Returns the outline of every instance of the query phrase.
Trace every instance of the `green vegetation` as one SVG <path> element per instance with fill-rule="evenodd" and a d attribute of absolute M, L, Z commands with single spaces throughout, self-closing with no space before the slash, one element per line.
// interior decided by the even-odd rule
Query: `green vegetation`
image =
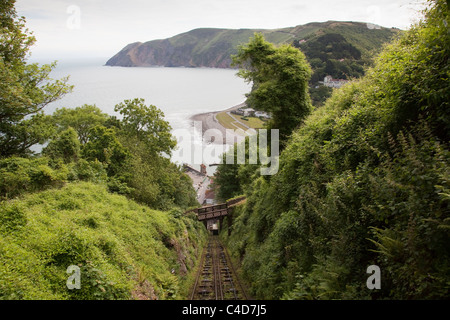
<path fill-rule="evenodd" d="M 331 95 L 332 89 L 324 86 L 319 83 L 328 75 L 336 79 L 352 80 L 362 77 L 368 67 L 373 65 L 373 57 L 380 52 L 382 45 L 392 39 L 398 30 L 381 28 L 379 29 L 370 28 L 366 25 L 359 23 L 359 32 L 355 32 L 355 28 L 350 24 L 343 23 L 333 27 L 329 25 L 317 31 L 302 38 L 298 38 L 293 41 L 293 46 L 297 48 L 303 52 L 311 65 L 313 72 L 310 81 L 310 87 L 309 91 L 314 106 L 321 106 Z"/>
<path fill-rule="evenodd" d="M 222 197 L 231 197 L 245 192 L 247 199 L 246 204 L 236 207 L 232 217 L 233 225 L 231 235 L 223 234 L 234 257 L 240 261 L 243 275 L 251 285 L 251 294 L 257 298 L 274 299 L 448 299 L 450 290 L 450 227 L 449 139 L 450 135 L 449 95 L 450 89 L 448 58 L 450 54 L 448 35 L 449 8 L 445 0 L 433 0 L 422 21 L 384 48 L 364 77 L 334 92 L 322 107 L 315 109 L 293 133 L 280 157 L 280 170 L 275 176 L 259 176 L 258 165 L 235 165 L 219 166 L 217 183 Z M 370 290 L 366 287 L 367 267 L 375 264 L 381 268 L 381 290 Z M 223 189 L 220 179 L 235 182 Z"/>
<path fill-rule="evenodd" d="M 255 117 L 243 117 L 236 115 L 235 116 L 238 121 L 237 121 L 230 116 L 225 111 L 217 114 L 216 118 L 222 126 L 226 128 L 235 130 L 240 129 L 246 131 L 249 129 L 246 127 L 257 129 L 263 128 L 265 126 L 265 122 L 259 118 Z M 244 123 L 247 127 L 243 125 Z"/>
<path fill-rule="evenodd" d="M 142 99 L 125 100 L 114 108 L 122 115 L 121 120 L 103 113 L 94 105 L 84 105 L 74 109 L 60 108 L 51 115 L 44 115 L 42 109 L 49 103 L 61 97 L 73 88 L 66 83 L 67 79 L 54 81 L 47 77 L 55 65 L 27 64 L 26 57 L 34 38 L 27 34 L 24 18 L 17 17 L 13 0 L 7 0 L 0 5 L 0 83 L 0 280 L 0 299 L 178 299 L 187 297 L 193 270 L 206 238 L 206 229 L 194 216 L 183 215 L 185 209 L 198 205 L 191 179 L 169 160 L 175 143 L 163 113 L 156 106 L 146 105 Z M 66 285 L 68 278 L 67 267 L 77 265 L 81 272 L 81 289 L 70 290 Z M 37 144 L 46 144 L 40 154 L 34 154 L 29 148 Z"/>
<path fill-rule="evenodd" d="M 102 299 L 178 299 L 186 297 L 190 283 L 186 282 L 186 275 L 193 270 L 206 238 L 206 230 L 193 216 L 188 217 L 176 210 L 168 212 L 157 211 L 136 203 L 123 196 L 110 194 L 105 186 L 84 182 L 70 183 L 61 189 L 54 189 L 27 195 L 19 199 L 0 203 L 0 299 L 81 299 L 85 300 Z M 69 276 L 65 270 L 71 265 L 79 266 L 81 270 L 81 290 L 69 290 L 65 284 Z"/>
<path fill-rule="evenodd" d="M 278 174 L 261 177 L 259 164 L 219 164 L 214 182 L 219 199 L 224 201 L 245 193 L 246 202 L 234 208 L 231 233 L 222 233 L 254 297 L 269 299 L 448 299 L 450 295 L 450 172 L 449 167 L 450 107 L 448 1 L 431 0 L 423 20 L 383 49 L 363 77 L 332 93 L 323 106 L 312 108 L 307 83 L 312 72 L 327 72 L 328 60 L 340 72 L 348 67 L 354 71 L 363 66 L 355 61 L 365 57 L 376 33 L 371 30 L 358 36 L 351 31 L 355 23 L 335 23 L 344 33 L 319 32 L 319 23 L 255 35 L 247 45 L 242 45 L 233 59 L 242 77 L 254 83 L 248 102 L 256 109 L 271 112 L 273 117 L 268 127 L 282 130 L 283 147 Z M 206 239 L 206 229 L 192 216 L 182 214 L 186 209 L 197 204 L 192 182 L 169 158 L 175 145 L 168 123 L 159 109 L 139 99 L 127 100 L 115 106 L 122 119 L 103 114 L 96 106 L 87 105 L 71 110 L 63 108 L 50 115 L 43 115 L 42 107 L 71 90 L 66 79 L 54 81 L 47 77 L 54 65 L 26 64 L 26 55 L 34 40 L 24 28 L 24 19 L 17 17 L 12 0 L 0 3 L 0 120 L 0 299 L 185 299 L 200 251 Z M 275 46 L 268 41 L 292 39 L 293 33 L 306 41 L 305 51 L 326 54 L 309 66 L 303 53 L 289 45 Z M 381 289 L 370 290 L 366 287 L 367 269 L 371 264 L 381 267 Z M 73 264 L 81 269 L 81 289 L 67 289 L 67 268 Z M 216 39 L 203 48 L 228 52 L 215 41 L 222 30 L 202 29 L 196 32 L 199 37 Z M 48 142 L 40 155 L 30 152 L 31 145 Z M 341 59 L 352 61 L 349 66 L 334 64 Z M 330 93 L 318 91 L 317 101 Z M 181 36 L 188 48 L 193 41 Z M 242 38 L 246 37 L 247 30 L 240 30 Z M 246 160 L 251 151 L 246 147 Z"/>
<path fill-rule="evenodd" d="M 224 111 L 225 112 L 221 112 L 216 115 L 216 118 L 223 127 L 234 130 L 241 129 L 245 131 L 247 130 L 247 128 L 243 126 L 240 122 L 241 121 L 237 121 L 234 119 Z"/>
<path fill-rule="evenodd" d="M 273 116 L 268 122 L 268 129 L 279 129 L 282 141 L 287 138 L 295 127 L 299 125 L 304 117 L 311 111 L 311 105 L 308 93 L 308 82 L 311 71 L 303 53 L 291 46 L 285 45 L 277 47 L 265 40 L 262 34 L 255 34 L 248 44 L 239 47 L 237 55 L 233 56 L 233 65 L 242 67 L 237 74 L 253 85 L 252 91 L 247 96 L 246 104 L 253 109 L 267 111 Z"/>
<path fill-rule="evenodd" d="M 311 80 L 312 85 L 322 80 L 326 75 L 330 75 L 334 78 L 343 79 L 347 79 L 358 78 L 364 75 L 364 67 L 370 65 L 373 55 L 381 50 L 382 44 L 390 41 L 396 33 L 395 29 L 391 30 L 383 28 L 377 29 L 371 29 L 360 22 L 358 33 L 354 29 L 350 24 L 343 24 L 330 28 L 330 26 L 323 28 L 303 38 L 298 38 L 294 40 L 293 45 L 301 50 L 306 55 L 314 70 Z"/>
<path fill-rule="evenodd" d="M 32 145 L 45 142 L 52 134 L 52 128 L 48 117 L 44 115 L 42 109 L 51 102 L 57 100 L 73 88 L 67 84 L 68 78 L 54 81 L 49 77 L 51 70 L 55 67 L 56 63 L 40 66 L 36 64 L 27 64 L 26 59 L 30 48 L 35 41 L 34 37 L 27 33 L 24 18 L 18 17 L 13 6 L 15 1 L 7 0 L 0 3 L 0 126 L 0 158 L 15 155 L 26 155 L 30 153 L 29 149 Z"/>
<path fill-rule="evenodd" d="M 222 163 L 218 165 L 217 169 L 214 175 L 213 186 L 215 190 L 215 198 L 221 202 L 225 202 L 246 194 L 246 188 L 251 186 L 252 182 L 259 174 L 259 164 L 248 164 L 249 154 L 250 149 L 249 146 L 249 137 L 245 137 L 245 147 L 244 152 L 246 165 L 235 165 L 227 164 L 227 159 L 226 161 L 227 154 L 222 154 Z M 233 153 L 233 159 L 238 159 L 238 148 L 236 147 L 227 152 Z M 258 135 L 255 136 L 258 140 Z"/>
<path fill-rule="evenodd" d="M 163 118 L 162 112 L 154 106 L 145 106 L 143 99 L 125 100 L 116 107 L 124 117 L 120 120 L 102 113 L 97 107 L 86 105 L 72 110 L 64 108 L 57 110 L 52 116 L 48 116 L 54 134 L 41 154 L 47 158 L 36 158 L 50 170 L 58 173 L 60 182 L 80 180 L 107 183 L 111 192 L 128 195 L 132 199 L 156 209 L 168 210 L 174 207 L 186 208 L 197 205 L 195 193 L 190 180 L 177 165 L 173 164 L 167 156 L 176 145 L 170 133 L 170 126 Z M 24 185 L 17 188 L 8 186 L 13 185 L 11 175 L 20 169 L 5 163 L 3 171 L 4 191 L 0 195 L 6 198 L 11 195 L 10 189 L 15 190 L 16 195 L 31 188 Z M 32 190 L 40 190 L 35 186 Z M 166 170 L 159 170 L 162 166 Z M 40 187 L 45 188 L 46 183 Z M 15 178 L 19 178 L 18 172 Z"/>
<path fill-rule="evenodd" d="M 364 65 L 368 65 L 370 61 L 368 58 L 362 59 L 361 51 L 351 44 L 341 35 L 337 33 L 327 33 L 311 39 L 305 40 L 297 45 L 300 50 L 305 53 L 314 69 L 314 73 L 311 79 L 311 83 L 315 84 L 323 80 L 325 76 L 330 75 L 334 78 L 350 80 L 352 78 L 360 78 L 364 73 Z"/>
<path fill-rule="evenodd" d="M 53 186 L 62 186 L 67 179 L 70 173 L 68 167 L 56 168 L 51 168 L 49 165 L 49 159 L 45 157 L 35 158 L 30 159 L 17 157 L 11 157 L 0 160 L 0 200 L 4 200 L 16 197 L 27 192 L 31 192 L 40 191 Z"/>
<path fill-rule="evenodd" d="M 330 97 L 331 97 L 333 90 L 334 89 L 323 85 L 311 85 L 309 89 L 309 93 L 313 106 L 318 107 L 320 107 L 323 103 L 325 101 Z"/>
<path fill-rule="evenodd" d="M 57 109 L 53 114 L 53 118 L 58 132 L 72 128 L 76 131 L 81 144 L 86 144 L 88 141 L 88 137 L 92 128 L 96 126 L 103 126 L 108 120 L 109 116 L 101 111 L 101 110 L 94 105 L 86 105 L 72 109 L 65 108 Z"/>
<path fill-rule="evenodd" d="M 253 117 L 249 116 L 251 117 L 241 117 L 241 119 L 245 121 L 245 124 L 251 128 L 256 129 L 260 129 L 265 127 L 266 122 L 257 117 Z"/>

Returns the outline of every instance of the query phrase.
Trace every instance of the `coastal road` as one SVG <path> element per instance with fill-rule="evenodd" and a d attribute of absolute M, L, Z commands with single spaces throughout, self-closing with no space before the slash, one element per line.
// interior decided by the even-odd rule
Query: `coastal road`
<path fill-rule="evenodd" d="M 228 115 L 241 125 L 248 129 L 252 129 L 249 126 L 244 123 L 240 121 L 235 117 L 234 116 L 229 110 L 228 112 L 226 112 Z M 232 124 L 234 125 L 233 122 Z"/>

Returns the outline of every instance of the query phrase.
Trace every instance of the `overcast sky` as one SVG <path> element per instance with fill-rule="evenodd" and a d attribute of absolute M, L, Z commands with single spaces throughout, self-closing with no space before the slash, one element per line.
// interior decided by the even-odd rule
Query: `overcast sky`
<path fill-rule="evenodd" d="M 53 60 L 68 56 L 89 57 L 110 57 L 129 43 L 165 38 L 200 27 L 237 28 L 265 28 L 270 29 L 295 26 L 311 22 L 321 22 L 331 20 L 368 22 L 387 27 L 406 29 L 421 16 L 417 10 L 423 7 L 423 0 L 297 0 L 17 0 L 16 7 L 19 15 L 25 16 L 28 28 L 34 32 L 37 42 L 32 51 L 35 58 L 46 57 Z"/>

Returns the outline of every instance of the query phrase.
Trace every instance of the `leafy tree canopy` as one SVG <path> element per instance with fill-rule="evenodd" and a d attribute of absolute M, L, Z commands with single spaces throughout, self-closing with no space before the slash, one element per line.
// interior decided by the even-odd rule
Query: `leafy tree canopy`
<path fill-rule="evenodd" d="M 120 113 L 123 117 L 120 123 L 122 132 L 131 137 L 135 138 L 146 145 L 152 151 L 159 153 L 163 152 L 170 155 L 172 150 L 176 144 L 174 137 L 170 134 L 171 126 L 164 118 L 164 113 L 154 105 L 145 106 L 144 99 L 137 99 L 127 100 L 115 106 L 115 111 Z"/>
<path fill-rule="evenodd" d="M 115 130 L 111 128 L 107 128 L 103 126 L 97 126 L 92 128 L 88 137 L 89 140 L 83 148 L 82 153 L 85 159 L 93 161 L 97 160 L 107 165 L 107 169 L 108 175 L 112 176 L 117 174 L 125 169 L 128 160 L 130 156 L 129 152 L 122 145 L 116 136 Z"/>
<path fill-rule="evenodd" d="M 68 78 L 54 81 L 48 76 L 56 64 L 54 63 L 47 65 L 30 64 L 26 62 L 30 47 L 36 40 L 25 28 L 25 18 L 17 16 L 14 6 L 15 0 L 7 0 L 1 2 L 0 9 L 0 157 L 7 157 L 13 155 L 24 155 L 30 152 L 29 148 L 35 144 L 44 142 L 52 135 L 51 124 L 48 117 L 44 116 L 42 111 L 45 106 L 61 97 L 73 89 L 67 84 Z"/>
<path fill-rule="evenodd" d="M 80 156 L 80 144 L 77 133 L 73 128 L 69 127 L 69 128 L 65 130 L 60 133 L 50 141 L 48 145 L 43 149 L 43 154 L 48 156 L 53 159 L 62 159 L 64 163 L 69 163 L 77 160 Z"/>
<path fill-rule="evenodd" d="M 311 69 L 303 53 L 297 49 L 287 45 L 277 47 L 265 40 L 262 34 L 256 33 L 247 44 L 239 47 L 237 55 L 233 55 L 233 65 L 241 67 L 237 75 L 254 84 L 252 90 L 248 95 L 247 104 L 255 109 L 267 111 L 273 115 L 268 128 L 280 130 L 280 139 L 285 140 L 310 112 L 312 107 L 308 92 L 308 82 L 311 75 Z"/>
<path fill-rule="evenodd" d="M 66 108 L 57 109 L 53 114 L 53 120 L 59 132 L 60 131 L 66 130 L 70 127 L 74 129 L 77 133 L 81 143 L 84 144 L 88 142 L 89 133 L 92 128 L 96 126 L 100 126 L 105 124 L 109 117 L 107 114 L 102 112 L 99 108 L 94 105 L 86 105 L 72 109 Z"/>

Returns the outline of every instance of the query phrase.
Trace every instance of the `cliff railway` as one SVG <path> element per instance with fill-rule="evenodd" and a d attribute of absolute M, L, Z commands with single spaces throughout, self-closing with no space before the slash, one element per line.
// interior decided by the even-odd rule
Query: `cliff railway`
<path fill-rule="evenodd" d="M 190 300 L 248 300 L 248 297 L 243 286 L 239 280 L 228 253 L 226 249 L 221 242 L 218 235 L 219 228 L 222 224 L 223 218 L 227 216 L 232 207 L 245 201 L 245 197 L 241 197 L 232 200 L 225 203 L 198 208 L 188 211 L 196 213 L 199 220 L 204 222 L 206 227 L 210 232 L 208 242 L 202 253 L 200 265 L 196 275 L 196 279 L 190 294 Z M 228 219 L 230 225 L 231 219 Z"/>

